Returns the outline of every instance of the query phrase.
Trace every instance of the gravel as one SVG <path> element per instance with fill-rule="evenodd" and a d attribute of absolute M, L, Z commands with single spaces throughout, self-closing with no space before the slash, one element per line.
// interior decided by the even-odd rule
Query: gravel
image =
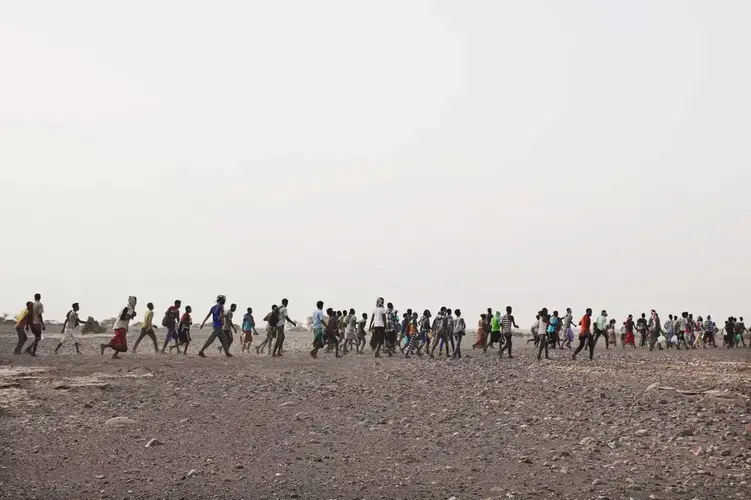
<path fill-rule="evenodd" d="M 502 499 L 667 498 L 751 498 L 751 416 L 748 350 L 655 351 L 598 348 L 595 359 L 572 361 L 568 350 L 551 352 L 551 362 L 537 363 L 532 349 L 519 345 L 512 360 L 467 349 L 462 360 L 383 358 L 349 355 L 340 360 L 324 353 L 315 361 L 304 351 L 309 335 L 293 336 L 283 359 L 241 353 L 228 360 L 209 348 L 206 360 L 196 357 L 197 344 L 189 356 L 126 353 L 117 361 L 96 354 L 99 338 L 83 338 L 83 356 L 72 355 L 72 347 L 53 357 L 54 341 L 42 341 L 37 358 L 11 355 L 15 336 L 0 333 L 0 468 L 0 497 L 19 499 L 74 498 L 213 498 L 466 499 L 485 498 Z"/>

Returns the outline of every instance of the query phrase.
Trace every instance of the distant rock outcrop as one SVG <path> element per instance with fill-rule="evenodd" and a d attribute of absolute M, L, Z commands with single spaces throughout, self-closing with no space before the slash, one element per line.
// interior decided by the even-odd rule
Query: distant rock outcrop
<path fill-rule="evenodd" d="M 107 332 L 107 327 L 101 324 L 93 318 L 94 317 L 89 316 L 86 323 L 82 326 L 81 333 L 84 334 L 98 334 Z"/>

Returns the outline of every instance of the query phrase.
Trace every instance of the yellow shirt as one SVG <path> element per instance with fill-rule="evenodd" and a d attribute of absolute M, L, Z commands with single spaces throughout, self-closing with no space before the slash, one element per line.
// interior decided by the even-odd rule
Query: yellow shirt
<path fill-rule="evenodd" d="M 142 324 L 142 328 L 145 329 L 152 328 L 152 325 L 154 313 L 153 310 L 148 310 L 148 308 L 144 315 L 144 318 Z"/>
<path fill-rule="evenodd" d="M 16 328 L 18 328 L 24 326 L 24 322 L 26 317 L 28 314 L 28 309 L 26 308 L 25 307 L 17 317 Z"/>

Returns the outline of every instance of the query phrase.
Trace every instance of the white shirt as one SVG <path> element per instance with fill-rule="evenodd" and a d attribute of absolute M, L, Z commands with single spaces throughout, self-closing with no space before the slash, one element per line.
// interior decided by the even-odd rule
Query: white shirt
<path fill-rule="evenodd" d="M 382 306 L 375 308 L 373 312 L 373 327 L 385 327 L 385 308 Z"/>
<path fill-rule="evenodd" d="M 547 331 L 548 323 L 544 321 L 545 320 L 541 317 L 538 323 L 538 334 L 543 334 L 547 333 Z"/>
<path fill-rule="evenodd" d="M 279 327 L 284 327 L 286 322 L 287 313 L 287 309 L 284 305 L 278 308 L 278 310 L 279 318 L 276 326 Z"/>
<path fill-rule="evenodd" d="M 44 309 L 43 304 L 39 301 L 34 301 L 32 309 L 33 313 L 32 324 L 37 325 L 42 325 L 42 314 L 44 313 Z"/>
<path fill-rule="evenodd" d="M 123 329 L 128 330 L 130 320 L 133 317 L 134 309 L 129 306 L 119 311 L 117 319 L 113 326 L 113 330 Z M 125 320 L 121 319 L 124 310 L 127 310 L 127 316 Z"/>

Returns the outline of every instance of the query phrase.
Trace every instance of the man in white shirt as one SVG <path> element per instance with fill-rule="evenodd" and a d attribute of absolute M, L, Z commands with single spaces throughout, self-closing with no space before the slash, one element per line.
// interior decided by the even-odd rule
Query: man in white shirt
<path fill-rule="evenodd" d="M 37 351 L 38 344 L 41 339 L 42 333 L 45 329 L 45 326 L 43 318 L 44 308 L 41 302 L 41 294 L 35 294 L 32 309 L 32 317 L 29 322 L 31 331 L 34 336 L 34 341 L 25 349 L 25 353 L 35 356 Z"/>
<path fill-rule="evenodd" d="M 276 330 L 276 341 L 272 353 L 272 357 L 282 356 L 283 349 L 282 349 L 285 336 L 284 328 L 287 322 L 288 322 L 294 326 L 298 325 L 288 317 L 287 313 L 288 299 L 284 298 L 281 303 L 283 303 L 278 312 L 279 317 Z"/>
<path fill-rule="evenodd" d="M 380 351 L 384 343 L 385 337 L 386 315 L 386 311 L 384 307 L 384 299 L 379 297 L 376 303 L 376 307 L 371 318 L 369 329 L 372 333 L 370 342 L 373 349 L 375 349 L 375 357 L 380 358 Z"/>

